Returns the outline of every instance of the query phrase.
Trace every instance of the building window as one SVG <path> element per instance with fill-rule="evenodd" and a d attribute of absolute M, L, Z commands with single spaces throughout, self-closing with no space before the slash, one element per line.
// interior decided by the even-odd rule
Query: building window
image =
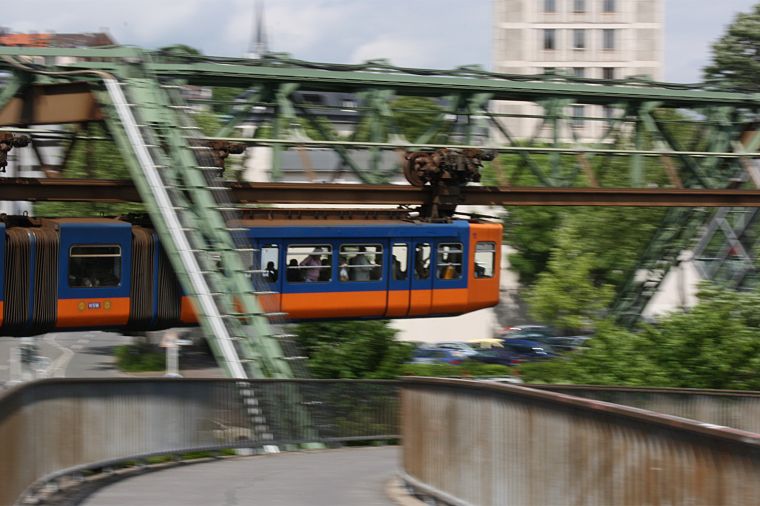
<path fill-rule="evenodd" d="M 544 67 L 543 70 L 543 74 L 546 75 L 554 75 L 556 74 L 556 70 L 555 67 Z"/>
<path fill-rule="evenodd" d="M 543 46 L 544 50 L 556 50 L 556 29 L 543 29 Z"/>
<path fill-rule="evenodd" d="M 573 5 L 573 12 L 576 13 L 584 13 L 586 10 L 586 4 L 585 0 L 574 0 Z"/>
<path fill-rule="evenodd" d="M 602 46 L 604 50 L 615 50 L 615 29 L 602 29 L 603 39 L 603 44 Z"/>
<path fill-rule="evenodd" d="M 602 69 L 602 78 L 606 80 L 614 80 L 615 78 L 615 69 L 611 67 L 606 67 Z"/>
<path fill-rule="evenodd" d="M 293 245 L 288 247 L 287 252 L 286 278 L 288 282 L 307 282 L 330 281 L 331 277 L 331 269 L 332 249 L 330 245 Z"/>
<path fill-rule="evenodd" d="M 543 0 L 543 9 L 545 13 L 555 13 L 556 11 L 556 0 Z"/>
<path fill-rule="evenodd" d="M 68 278 L 70 287 L 78 288 L 103 287 L 119 287 L 121 275 L 121 247 L 117 245 L 76 245 L 70 247 Z"/>
<path fill-rule="evenodd" d="M 604 0 L 603 3 L 603 12 L 606 13 L 614 13 L 616 10 L 616 4 L 615 0 Z"/>
<path fill-rule="evenodd" d="M 339 268 L 339 277 L 340 281 L 375 281 L 381 279 L 382 269 L 382 261 L 383 249 L 381 245 L 371 244 L 364 245 L 343 245 L 340 247 Z"/>
<path fill-rule="evenodd" d="M 460 243 L 442 243 L 438 245 L 437 258 L 438 279 L 443 279 L 448 280 L 461 278 L 462 272 L 463 245 Z"/>
<path fill-rule="evenodd" d="M 474 266 L 474 274 L 476 278 L 492 278 L 494 275 L 495 255 L 496 249 L 494 242 L 478 242 L 476 246 Z"/>
<path fill-rule="evenodd" d="M 573 49 L 581 50 L 586 48 L 586 31 L 583 29 L 573 29 Z"/>
<path fill-rule="evenodd" d="M 584 113 L 585 113 L 583 105 L 572 105 L 572 125 L 575 127 L 582 127 L 584 122 Z"/>
<path fill-rule="evenodd" d="M 581 67 L 574 67 L 576 68 L 572 68 L 572 73 L 574 77 L 579 78 L 585 78 L 585 68 Z"/>

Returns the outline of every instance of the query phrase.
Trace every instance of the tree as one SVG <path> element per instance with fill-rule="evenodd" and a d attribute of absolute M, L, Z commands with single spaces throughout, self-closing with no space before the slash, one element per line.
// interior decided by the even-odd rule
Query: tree
<path fill-rule="evenodd" d="M 410 359 L 412 348 L 408 343 L 402 343 L 394 339 L 396 331 L 388 326 L 388 321 L 353 321 L 299 324 L 295 332 L 297 342 L 309 359 L 308 363 L 310 372 L 317 378 L 365 379 L 377 379 L 394 378 L 398 376 L 403 363 Z"/>
<path fill-rule="evenodd" d="M 749 13 L 739 13 L 724 35 L 712 46 L 713 58 L 713 63 L 704 69 L 704 77 L 706 81 L 714 81 L 720 84 L 727 84 L 734 87 L 755 91 L 760 90 L 760 82 L 757 78 L 760 73 L 760 4 L 756 4 Z"/>
<path fill-rule="evenodd" d="M 760 294 L 753 292 L 737 292 L 704 284 L 699 293 L 699 303 L 687 313 L 674 313 L 663 318 L 658 324 L 645 326 L 638 334 L 623 330 L 607 322 L 600 323 L 588 349 L 577 352 L 567 360 L 559 360 L 549 363 L 525 365 L 521 371 L 525 380 L 531 382 L 677 387 L 727 389 L 760 389 L 760 377 L 757 373 L 760 367 Z"/>
<path fill-rule="evenodd" d="M 116 144 L 110 140 L 96 140 L 80 141 L 74 148 L 63 170 L 63 177 L 71 178 L 131 179 L 130 174 L 122 155 Z M 82 202 L 73 203 L 65 202 L 41 202 L 34 204 L 34 213 L 38 216 L 58 217 L 116 215 L 139 212 L 144 212 L 143 204 L 121 204 Z M 106 132 L 103 126 L 96 124 L 92 124 L 88 134 L 94 137 L 106 137 Z"/>

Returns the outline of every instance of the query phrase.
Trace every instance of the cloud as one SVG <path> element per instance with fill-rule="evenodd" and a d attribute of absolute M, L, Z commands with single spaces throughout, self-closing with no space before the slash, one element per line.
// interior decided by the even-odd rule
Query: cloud
<path fill-rule="evenodd" d="M 415 67 L 425 67 L 434 58 L 435 46 L 431 41 L 408 37 L 391 36 L 381 36 L 360 45 L 354 49 L 350 56 L 350 62 L 359 63 L 374 59 L 386 59 L 396 66 Z"/>

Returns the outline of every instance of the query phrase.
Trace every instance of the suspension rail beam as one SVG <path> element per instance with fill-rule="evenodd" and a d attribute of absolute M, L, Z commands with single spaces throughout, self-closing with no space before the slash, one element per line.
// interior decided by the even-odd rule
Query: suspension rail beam
<path fill-rule="evenodd" d="M 463 205 L 563 206 L 625 206 L 658 207 L 760 207 L 760 190 L 730 189 L 618 188 L 472 187 L 466 187 Z M 428 187 L 419 188 L 400 185 L 316 184 L 292 183 L 231 183 L 233 201 L 245 204 L 357 204 L 384 205 L 422 205 L 429 199 Z M 53 179 L 29 178 L 1 178 L 0 183 L 0 200 L 17 201 L 80 201 L 103 202 L 140 202 L 140 197 L 132 182 L 123 180 Z"/>

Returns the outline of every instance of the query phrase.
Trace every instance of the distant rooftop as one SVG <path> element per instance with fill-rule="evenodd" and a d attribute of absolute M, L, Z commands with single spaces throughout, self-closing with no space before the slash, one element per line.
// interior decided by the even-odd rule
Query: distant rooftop
<path fill-rule="evenodd" d="M 40 47 L 59 47 L 63 48 L 107 46 L 116 44 L 109 34 L 103 32 L 93 33 L 12 33 L 4 29 L 0 28 L 0 45 L 9 46 Z"/>

